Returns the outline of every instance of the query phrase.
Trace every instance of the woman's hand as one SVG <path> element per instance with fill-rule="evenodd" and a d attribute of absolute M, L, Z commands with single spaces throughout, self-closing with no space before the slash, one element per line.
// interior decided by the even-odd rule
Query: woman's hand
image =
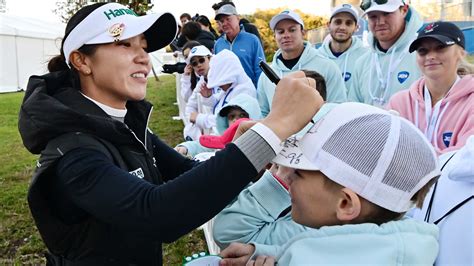
<path fill-rule="evenodd" d="M 200 93 L 203 97 L 208 98 L 212 95 L 212 87 L 211 89 L 207 87 L 207 83 L 205 82 L 204 82 L 201 84 Z"/>

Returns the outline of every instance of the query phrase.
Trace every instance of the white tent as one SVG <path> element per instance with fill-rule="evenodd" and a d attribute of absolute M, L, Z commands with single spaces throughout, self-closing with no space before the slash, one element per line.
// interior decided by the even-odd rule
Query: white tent
<path fill-rule="evenodd" d="M 60 23 L 48 22 L 32 18 L 21 17 L 0 13 L 0 56 L 1 60 L 0 69 L 0 93 L 5 92 L 17 91 L 26 89 L 26 86 L 29 76 L 47 73 L 47 63 L 51 57 L 59 54 L 60 38 L 64 33 L 65 25 Z"/>

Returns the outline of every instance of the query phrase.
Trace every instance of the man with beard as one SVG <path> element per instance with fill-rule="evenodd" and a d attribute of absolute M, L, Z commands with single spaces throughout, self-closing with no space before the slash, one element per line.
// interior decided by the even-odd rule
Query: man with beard
<path fill-rule="evenodd" d="M 355 8 L 349 4 L 342 4 L 334 9 L 331 15 L 330 20 L 327 24 L 331 38 L 320 47 L 319 50 L 323 55 L 332 60 L 338 65 L 342 73 L 342 77 L 345 83 L 346 89 L 349 89 L 353 80 L 352 75 L 355 65 L 352 63 L 368 51 L 367 47 L 363 47 L 361 39 L 353 35 L 358 28 L 358 14 Z"/>
<path fill-rule="evenodd" d="M 293 11 L 289 10 L 285 10 L 273 17 L 270 22 L 270 27 L 274 32 L 274 36 L 279 49 L 274 55 L 271 66 L 276 73 L 280 78 L 298 70 L 310 70 L 318 72 L 323 77 L 326 82 L 327 94 L 327 102 L 344 102 L 347 100 L 346 95 L 346 89 L 343 81 L 341 77 L 341 72 L 334 62 L 326 58 L 308 42 L 304 40 L 305 33 L 303 21 L 299 15 Z M 275 92 L 275 85 L 265 75 L 261 75 L 258 83 L 257 92 L 257 96 L 261 109 L 263 118 L 267 115 L 271 109 L 272 100 Z"/>
<path fill-rule="evenodd" d="M 362 0 L 361 7 L 367 17 L 370 32 L 368 38 L 370 52 L 363 55 L 355 62 L 355 67 L 352 79 L 353 81 L 348 91 L 348 100 L 370 104 L 381 107 L 385 106 L 392 95 L 397 92 L 409 88 L 411 84 L 419 78 L 421 73 L 416 64 L 416 55 L 408 52 L 411 43 L 417 36 L 417 32 L 423 24 L 419 14 L 403 0 Z"/>

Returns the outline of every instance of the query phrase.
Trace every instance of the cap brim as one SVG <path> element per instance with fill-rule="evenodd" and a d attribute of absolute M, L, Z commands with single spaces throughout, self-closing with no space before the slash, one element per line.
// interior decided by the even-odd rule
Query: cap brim
<path fill-rule="evenodd" d="M 320 169 L 307 158 L 301 148 L 299 137 L 292 137 L 291 140 L 285 142 L 284 147 L 280 153 L 273 159 L 273 163 L 275 163 L 287 167 L 303 170 L 312 170 L 319 171 Z"/>
<path fill-rule="evenodd" d="M 147 47 L 148 45 L 147 51 L 152 52 L 160 49 L 165 47 L 171 43 L 174 39 L 176 37 L 178 24 L 174 16 L 170 13 L 164 13 L 162 14 L 158 14 L 157 13 L 158 17 L 154 23 L 144 33 L 147 40 Z M 153 13 L 149 15 L 154 15 Z"/>
<path fill-rule="evenodd" d="M 454 45 L 455 43 L 451 38 L 441 35 L 434 35 L 436 34 L 432 35 L 423 36 L 419 38 L 412 42 L 409 48 L 409 52 L 412 53 L 412 52 L 417 50 L 423 40 L 429 39 L 429 38 L 437 40 L 446 46 Z"/>
<path fill-rule="evenodd" d="M 218 19 L 222 16 L 225 16 L 236 15 L 232 13 L 220 13 L 215 16 L 215 20 L 220 20 Z"/>
<path fill-rule="evenodd" d="M 364 12 L 362 16 L 364 16 L 370 12 L 374 11 L 378 11 L 390 13 L 393 12 L 398 9 L 398 8 L 403 5 L 389 5 L 386 4 L 382 5 L 373 5 Z"/>
<path fill-rule="evenodd" d="M 301 25 L 304 25 L 300 23 L 302 22 L 297 21 L 294 17 L 289 14 L 279 14 L 275 16 L 270 20 L 270 29 L 275 30 L 275 28 L 278 23 L 279 22 L 285 19 L 293 20 L 295 22 Z"/>

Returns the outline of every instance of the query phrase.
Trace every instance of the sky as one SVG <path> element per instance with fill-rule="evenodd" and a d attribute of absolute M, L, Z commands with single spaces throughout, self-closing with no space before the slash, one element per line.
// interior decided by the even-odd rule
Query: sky
<path fill-rule="evenodd" d="M 281 7 L 287 7 L 293 9 L 299 9 L 304 12 L 315 15 L 328 15 L 330 11 L 329 4 L 332 1 L 326 0 L 233 0 L 237 7 L 237 11 L 241 14 L 252 14 L 258 9 L 267 9 Z M 59 17 L 52 12 L 55 7 L 56 0 L 6 0 L 7 13 L 17 15 L 28 17 L 33 17 L 44 20 L 59 22 Z M 211 20 L 215 11 L 210 7 L 220 0 L 151 0 L 154 5 L 153 11 L 158 12 L 170 12 L 178 18 L 180 14 L 185 12 L 190 13 L 192 17 L 197 13 L 208 16 Z"/>

